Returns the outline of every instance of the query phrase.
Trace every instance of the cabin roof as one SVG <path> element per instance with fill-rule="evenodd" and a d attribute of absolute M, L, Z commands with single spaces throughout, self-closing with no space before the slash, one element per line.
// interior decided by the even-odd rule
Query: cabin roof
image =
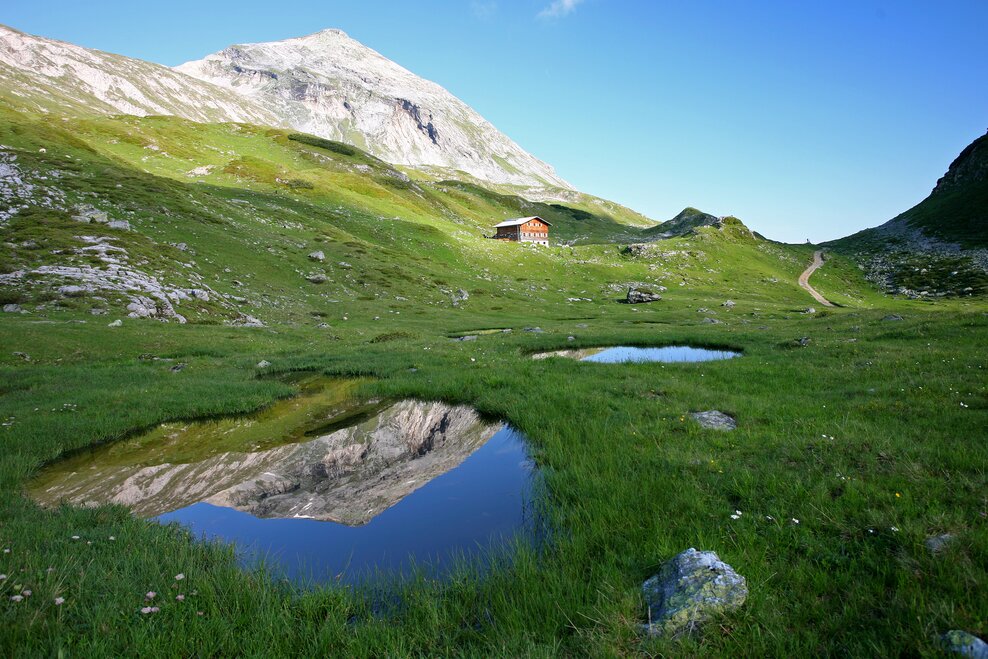
<path fill-rule="evenodd" d="M 532 220 L 539 220 L 548 226 L 552 225 L 541 217 L 535 216 L 520 218 L 510 219 L 495 225 L 495 228 L 503 227 L 516 226 L 524 224 Z"/>

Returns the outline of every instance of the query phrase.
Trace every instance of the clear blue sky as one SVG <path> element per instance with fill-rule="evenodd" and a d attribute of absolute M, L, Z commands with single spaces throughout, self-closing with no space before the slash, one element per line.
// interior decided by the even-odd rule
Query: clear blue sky
<path fill-rule="evenodd" d="M 194 59 L 234 43 L 283 39 L 335 26 L 418 74 L 442 84 L 582 190 L 621 202 L 662 221 L 689 204 L 719 215 L 735 214 L 769 237 L 790 241 L 831 239 L 885 221 L 923 199 L 958 152 L 988 128 L 988 0 L 721 1 L 668 3 L 646 0 L 528 0 L 256 2 L 252 0 L 185 2 L 8 0 L 0 6 L 0 22 L 28 32 L 171 65 Z"/>

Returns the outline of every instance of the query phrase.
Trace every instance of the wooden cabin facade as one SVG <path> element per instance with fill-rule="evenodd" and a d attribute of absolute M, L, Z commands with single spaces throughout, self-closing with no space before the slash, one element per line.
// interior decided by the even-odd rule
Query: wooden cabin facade
<path fill-rule="evenodd" d="M 495 225 L 496 233 L 494 239 L 505 241 L 528 242 L 548 246 L 548 233 L 551 225 L 540 217 L 527 217 L 508 220 Z"/>

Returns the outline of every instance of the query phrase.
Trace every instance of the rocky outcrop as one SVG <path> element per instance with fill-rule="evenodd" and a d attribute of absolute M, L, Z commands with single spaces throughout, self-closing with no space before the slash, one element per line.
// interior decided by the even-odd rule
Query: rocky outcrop
<path fill-rule="evenodd" d="M 687 207 L 672 219 L 646 231 L 645 233 L 655 238 L 668 238 L 686 235 L 703 226 L 721 226 L 721 219 L 715 216 L 691 207 Z"/>
<path fill-rule="evenodd" d="M 631 287 L 628 290 L 626 298 L 626 304 L 639 304 L 659 301 L 663 298 L 657 293 L 652 291 L 651 289 Z"/>
<path fill-rule="evenodd" d="M 743 605 L 748 594 L 746 580 L 729 565 L 720 560 L 716 553 L 690 548 L 667 562 L 657 574 L 643 583 L 642 591 L 648 610 L 648 622 L 645 626 L 645 632 L 651 636 L 677 637 L 695 632 L 701 625 L 717 616 L 735 611 Z"/>

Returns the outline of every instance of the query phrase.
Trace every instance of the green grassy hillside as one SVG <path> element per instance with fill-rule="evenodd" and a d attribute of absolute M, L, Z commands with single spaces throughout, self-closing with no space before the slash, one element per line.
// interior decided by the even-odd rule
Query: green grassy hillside
<path fill-rule="evenodd" d="M 0 314 L 0 545 L 0 649 L 8 656 L 616 656 L 933 656 L 947 628 L 985 632 L 988 535 L 984 524 L 987 306 L 980 298 L 905 300 L 880 295 L 850 259 L 834 253 L 810 282 L 840 307 L 821 309 L 796 283 L 813 250 L 761 240 L 733 218 L 671 239 L 648 242 L 632 218 L 591 203 L 537 203 L 463 182 L 418 180 L 351 147 L 279 130 L 232 124 L 201 125 L 170 118 L 44 119 L 10 112 L 0 115 L 0 297 L 11 309 Z M 77 450 L 168 421 L 249 412 L 293 393 L 291 386 L 261 374 L 259 360 L 272 363 L 265 373 L 308 371 L 360 377 L 360 397 L 408 397 L 468 404 L 525 432 L 540 475 L 537 505 L 549 542 L 515 548 L 486 575 L 468 564 L 451 580 L 305 589 L 240 566 L 229 546 L 199 542 L 177 527 L 148 523 L 118 507 L 41 509 L 24 496 L 24 484 L 41 466 Z M 682 640 L 642 638 L 641 582 L 687 547 L 714 550 L 749 580 L 746 607 Z M 535 351 L 608 345 L 686 344 L 736 348 L 743 358 L 702 364 L 604 365 L 529 357 Z M 552 247 L 538 248 L 484 239 L 496 221 L 531 212 L 553 222 Z M 711 408 L 735 415 L 739 428 L 731 434 L 702 430 L 688 414 Z M 662 291 L 663 300 L 645 305 L 619 304 L 632 282 Z M 943 552 L 932 555 L 924 541 L 945 532 L 954 538 Z M 141 615 L 147 591 L 159 592 L 160 613 Z M 478 339 L 461 343 L 450 337 L 472 332 Z"/>
<path fill-rule="evenodd" d="M 791 248 L 753 239 L 744 228 L 736 237 L 730 227 L 701 229 L 693 235 L 671 240 L 637 258 L 627 258 L 616 244 L 640 239 L 642 234 L 610 217 L 561 204 L 535 203 L 461 182 L 416 182 L 383 162 L 349 146 L 279 130 L 231 124 L 203 125 L 172 118 L 111 118 L 46 122 L 9 114 L 0 127 L 0 139 L 12 167 L 31 190 L 2 228 L 6 239 L 0 250 L 1 298 L 39 313 L 96 312 L 119 315 L 140 291 L 127 295 L 106 278 L 121 267 L 143 281 L 153 280 L 171 300 L 175 313 L 198 323 L 236 322 L 249 315 L 266 323 L 316 324 L 352 304 L 384 315 L 427 305 L 449 307 L 461 288 L 470 295 L 470 307 L 498 311 L 523 302 L 561 313 L 588 298 L 607 303 L 619 297 L 630 281 L 669 286 L 669 300 L 744 294 L 775 305 L 798 305 L 807 298 L 794 282 L 807 257 L 804 248 Z M 512 216 L 538 214 L 552 223 L 552 248 L 536 248 L 487 240 L 494 224 Z M 81 284 L 65 268 L 88 267 L 98 280 L 85 291 L 58 293 L 59 288 Z M 853 279 L 844 294 L 867 297 L 867 287 Z M 128 228 L 115 228 L 111 222 L 127 222 Z M 321 251 L 321 261 L 308 255 Z"/>
<path fill-rule="evenodd" d="M 975 296 L 988 294 L 988 164 L 988 134 L 979 138 L 962 151 L 926 199 L 885 224 L 826 244 L 830 248 L 858 262 L 868 274 L 869 279 L 889 292 L 914 297 Z"/>

